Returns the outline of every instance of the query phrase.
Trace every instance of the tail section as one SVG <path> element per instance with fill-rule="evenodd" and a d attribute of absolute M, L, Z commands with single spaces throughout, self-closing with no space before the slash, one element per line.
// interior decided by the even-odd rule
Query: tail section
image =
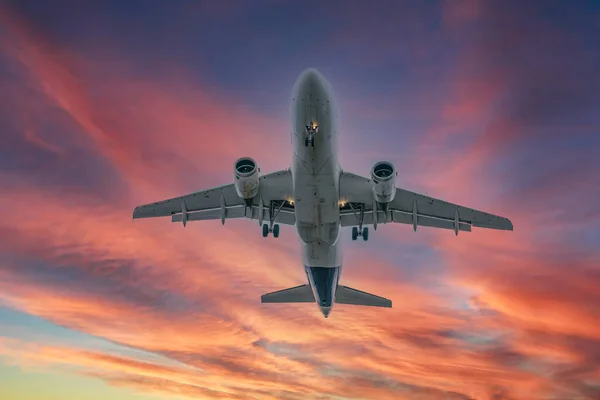
<path fill-rule="evenodd" d="M 335 293 L 335 303 L 339 304 L 391 308 L 392 304 L 391 300 L 365 292 L 341 285 L 337 285 Z M 316 301 L 310 285 L 302 285 L 265 294 L 261 296 L 261 303 L 311 303 Z M 321 310 L 326 318 L 331 310 L 331 306 L 320 306 Z"/>
<path fill-rule="evenodd" d="M 391 300 L 351 288 L 346 286 L 338 285 L 336 291 L 335 302 L 339 304 L 358 305 L 365 306 L 380 307 L 391 308 L 392 304 Z"/>
<path fill-rule="evenodd" d="M 273 292 L 265 294 L 261 296 L 261 303 L 303 303 L 316 302 L 312 291 L 309 285 L 302 285 L 300 286 L 294 287 Z"/>

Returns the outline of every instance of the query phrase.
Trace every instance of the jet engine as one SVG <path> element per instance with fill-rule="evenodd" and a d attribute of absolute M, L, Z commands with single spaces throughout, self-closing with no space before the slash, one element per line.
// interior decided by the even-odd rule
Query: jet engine
<path fill-rule="evenodd" d="M 255 160 L 249 157 L 244 157 L 236 160 L 234 167 L 234 186 L 239 197 L 243 199 L 249 204 L 258 194 L 259 190 L 259 172 L 260 170 L 257 166 Z"/>
<path fill-rule="evenodd" d="M 390 162 L 384 161 L 380 161 L 374 165 L 371 171 L 371 176 L 373 191 L 376 202 L 380 204 L 385 210 L 388 204 L 394 200 L 396 192 L 395 181 L 397 174 L 394 166 Z"/>

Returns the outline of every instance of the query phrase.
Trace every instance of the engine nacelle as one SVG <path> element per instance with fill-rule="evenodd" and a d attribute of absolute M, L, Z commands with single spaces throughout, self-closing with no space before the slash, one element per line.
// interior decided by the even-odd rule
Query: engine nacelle
<path fill-rule="evenodd" d="M 258 195 L 259 189 L 259 169 L 255 161 L 249 157 L 244 157 L 237 160 L 234 165 L 234 186 L 239 197 L 247 201 L 247 202 L 253 199 Z"/>
<path fill-rule="evenodd" d="M 386 161 L 380 161 L 374 165 L 371 171 L 371 177 L 374 196 L 377 203 L 385 207 L 394 200 L 396 192 L 395 181 L 397 174 L 394 165 Z"/>

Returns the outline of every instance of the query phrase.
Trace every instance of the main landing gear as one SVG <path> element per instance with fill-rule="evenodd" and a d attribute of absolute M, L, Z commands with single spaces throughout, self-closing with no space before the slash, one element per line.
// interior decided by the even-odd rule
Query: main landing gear
<path fill-rule="evenodd" d="M 279 224 L 274 223 L 277 216 L 281 210 L 285 203 L 285 201 L 271 201 L 269 204 L 269 222 L 267 225 L 266 223 L 262 225 L 262 237 L 268 237 L 269 233 L 272 233 L 275 238 L 279 238 Z"/>
<path fill-rule="evenodd" d="M 359 236 L 362 236 L 363 240 L 367 242 L 369 235 L 369 231 L 367 227 L 365 227 L 361 229 L 357 227 L 353 227 L 352 230 L 352 241 L 356 241 Z"/>
<path fill-rule="evenodd" d="M 271 227 L 270 229 L 268 224 L 263 224 L 262 229 L 262 236 L 264 237 L 268 237 L 269 233 L 273 233 L 273 237 L 278 238 L 279 236 L 279 224 L 274 224 L 272 228 Z"/>
<path fill-rule="evenodd" d="M 352 240 L 355 242 L 360 235 L 364 241 L 367 241 L 369 237 L 369 232 L 368 227 L 363 227 L 364 215 L 364 204 L 359 204 L 357 213 L 356 207 L 352 203 L 348 203 L 354 214 L 358 222 L 359 226 L 357 228 L 356 226 L 352 228 Z"/>

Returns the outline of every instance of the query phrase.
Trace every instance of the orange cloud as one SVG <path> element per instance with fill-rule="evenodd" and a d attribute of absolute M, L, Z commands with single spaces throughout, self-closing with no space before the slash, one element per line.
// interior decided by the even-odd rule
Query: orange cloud
<path fill-rule="evenodd" d="M 68 159 L 69 151 L 57 144 L 73 140 L 106 160 L 126 183 L 127 190 L 110 202 L 99 200 L 96 192 L 32 186 L 24 173 L 4 172 L 0 180 L 9 182 L 0 199 L 0 207 L 8 211 L 0 222 L 0 299 L 19 310 L 42 317 L 60 325 L 162 356 L 158 359 L 143 360 L 73 348 L 0 340 L 0 353 L 23 365 L 67 365 L 71 371 L 102 378 L 110 383 L 164 396 L 237 399 L 251 398 L 300 399 L 340 396 L 369 399 L 527 399 L 551 394 L 594 399 L 591 381 L 598 380 L 597 287 L 597 251 L 582 255 L 567 244 L 537 240 L 545 214 L 525 202 L 539 204 L 565 188 L 581 188 L 595 176 L 590 174 L 577 185 L 567 182 L 568 173 L 556 174 L 557 180 L 495 200 L 486 193 L 503 183 L 483 178 L 501 145 L 518 143 L 522 122 L 499 116 L 492 130 L 475 136 L 473 146 L 446 152 L 438 151 L 449 142 L 486 123 L 487 116 L 509 90 L 510 74 L 497 81 L 470 78 L 463 68 L 455 78 L 452 93 L 438 116 L 440 122 L 424 139 L 418 153 L 426 167 L 413 166 L 415 180 L 427 183 L 432 195 L 470 205 L 470 199 L 485 199 L 478 206 L 513 218 L 515 233 L 475 231 L 457 238 L 444 232 L 425 231 L 409 237 L 397 232 L 400 240 L 430 242 L 450 271 L 436 278 L 438 284 L 457 290 L 451 294 L 415 283 L 397 269 L 411 267 L 381 260 L 378 247 L 351 260 L 364 268 L 344 278 L 349 285 L 393 298 L 394 310 L 375 310 L 337 306 L 333 319 L 324 320 L 311 305 L 269 307 L 258 304 L 260 293 L 296 284 L 303 278 L 294 243 L 265 244 L 255 222 L 241 221 L 235 230 L 208 222 L 204 227 L 172 228 L 166 220 L 130 222 L 132 206 L 227 179 L 221 160 L 255 152 L 275 169 L 289 161 L 264 145 L 275 131 L 283 132 L 273 148 L 288 146 L 281 123 L 228 104 L 227 98 L 205 88 L 195 90 L 176 83 L 130 83 L 126 66 L 115 68 L 107 81 L 97 82 L 85 58 L 63 51 L 12 12 L 3 12 L 0 22 L 9 34 L 1 43 L 3 51 L 23 66 L 29 83 L 41 90 L 47 101 L 59 107 L 79 126 L 83 138 L 59 132 L 57 142 L 46 141 L 34 130 L 23 126 L 23 139 Z M 449 19 L 460 22 L 474 18 L 470 10 L 463 10 Z M 465 54 L 465 69 L 481 53 Z M 22 107 L 34 115 L 40 110 L 26 103 Z M 564 224 L 554 213 L 554 225 Z M 92 87 L 100 96 L 89 95 Z"/>
<path fill-rule="evenodd" d="M 281 315 L 282 310 L 260 311 L 254 305 L 259 297 L 251 298 L 225 285 L 232 279 L 255 279 L 260 269 L 235 273 L 235 261 L 221 257 L 219 269 L 229 270 L 232 275 L 211 275 L 209 266 L 199 266 L 198 261 L 212 251 L 193 245 L 180 247 L 183 257 L 170 251 L 181 239 L 154 232 L 151 227 L 141 229 L 112 215 L 108 208 L 95 214 L 82 205 L 87 202 L 53 197 L 47 194 L 40 196 L 44 203 L 24 191 L 8 197 L 11 205 L 17 197 L 38 213 L 20 225 L 17 217 L 26 211 L 15 208 L 15 219 L 6 222 L 17 229 L 8 245 L 21 251 L 36 250 L 29 242 L 36 243 L 37 253 L 47 264 L 47 268 L 71 268 L 70 252 L 81 254 L 76 261 L 80 267 L 98 266 L 85 271 L 96 283 L 106 275 L 116 274 L 121 291 L 131 291 L 131 296 L 105 296 L 95 291 L 93 284 L 81 292 L 63 281 L 59 292 L 49 279 L 37 280 L 25 273 L 24 264 L 3 270 L 3 297 L 19 309 L 50 319 L 57 323 L 128 345 L 163 354 L 217 376 L 225 376 L 249 387 L 270 387 L 268 382 L 298 378 L 287 390 L 310 387 L 313 394 L 330 378 L 337 393 L 344 393 L 350 380 L 367 373 L 383 375 L 387 378 L 364 378 L 364 386 L 353 388 L 351 392 L 364 397 L 370 387 L 380 385 L 380 380 L 393 379 L 415 386 L 412 390 L 421 393 L 427 365 L 435 365 L 454 356 L 467 372 L 479 364 L 452 347 L 458 343 L 442 331 L 470 329 L 462 317 L 446 308 L 433 296 L 408 285 L 363 281 L 363 288 L 372 286 L 379 291 L 397 293 L 393 298 L 397 307 L 384 320 L 382 311 L 340 308 L 335 312 L 340 325 L 326 325 L 314 310 L 297 306 L 296 317 Z M 160 281 L 145 280 L 142 274 L 155 275 L 151 268 L 137 271 L 138 284 L 122 278 L 117 270 L 97 268 L 105 264 L 110 267 L 112 260 L 133 258 L 134 254 L 138 263 L 150 265 L 169 259 L 169 265 L 178 265 L 178 274 L 161 275 Z M 168 293 L 191 297 L 187 300 L 201 308 L 209 300 L 210 309 L 170 310 L 159 298 Z M 427 379 L 425 386 L 443 391 L 453 390 L 448 370 L 442 369 L 444 379 Z M 342 377 L 324 378 L 322 374 L 327 368 L 340 369 Z M 140 285 L 160 290 L 157 296 L 135 292 Z M 393 388 L 378 389 L 382 398 L 395 396 Z M 268 380 L 257 382 L 249 372 L 259 370 Z M 391 269 L 391 266 L 371 264 L 374 269 Z M 218 246 L 219 238 L 212 242 L 203 242 L 212 248 Z M 252 247 L 240 249 L 240 253 L 252 253 Z M 226 250 L 214 248 L 215 254 L 227 254 Z M 54 226 L 53 232 L 43 232 L 46 226 Z M 354 353 L 360 342 L 364 350 Z M 129 380 L 120 377 L 114 381 L 121 383 Z M 194 293 L 203 293 L 196 302 Z M 304 329 L 309 321 L 313 330 Z M 280 256 L 264 260 L 281 260 Z M 375 343 L 386 343 L 382 349 Z M 43 249 L 59 249 L 58 253 Z M 27 237 L 25 232 L 37 232 Z M 232 236 L 228 242 L 237 240 Z"/>

